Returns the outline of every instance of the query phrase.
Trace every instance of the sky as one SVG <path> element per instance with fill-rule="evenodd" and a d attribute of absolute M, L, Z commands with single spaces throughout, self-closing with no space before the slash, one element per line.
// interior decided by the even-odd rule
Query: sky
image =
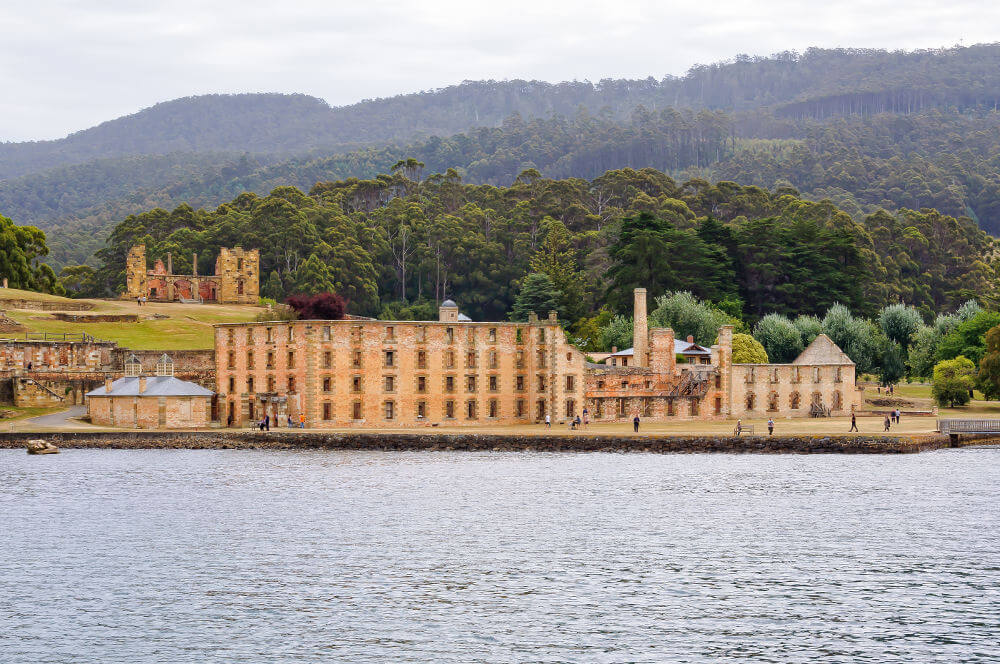
<path fill-rule="evenodd" d="M 437 88 L 467 80 L 525 78 L 552 81 L 681 75 L 691 66 L 727 60 L 738 54 L 763 55 L 811 47 L 930 48 L 1000 41 L 1000 3 L 980 0 L 824 0 L 714 0 L 708 3 L 628 0 L 496 0 L 492 2 L 440 0 L 290 0 L 263 2 L 252 0 L 2 0 L 0 16 L 0 141 L 51 140 L 177 97 L 213 93 L 262 92 L 306 93 L 336 106 L 374 98 Z"/>

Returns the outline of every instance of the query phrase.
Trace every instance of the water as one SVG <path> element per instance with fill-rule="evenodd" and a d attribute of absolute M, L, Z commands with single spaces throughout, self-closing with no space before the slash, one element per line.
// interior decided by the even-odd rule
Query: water
<path fill-rule="evenodd" d="M 58 456 L 28 457 L 23 451 L 0 450 L 0 663 L 14 662 L 442 662 L 1000 662 L 1000 449 L 982 448 L 897 456 L 795 456 L 189 451 L 65 451 Z"/>

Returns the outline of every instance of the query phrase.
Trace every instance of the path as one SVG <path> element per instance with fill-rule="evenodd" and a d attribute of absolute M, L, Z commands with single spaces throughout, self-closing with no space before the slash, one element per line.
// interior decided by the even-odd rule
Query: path
<path fill-rule="evenodd" d="M 70 418 L 84 416 L 87 412 L 87 407 L 83 405 L 75 405 L 70 407 L 66 410 L 39 416 L 32 418 L 28 418 L 25 422 L 33 426 L 50 428 L 76 427 L 80 426 L 80 422 L 70 420 Z"/>

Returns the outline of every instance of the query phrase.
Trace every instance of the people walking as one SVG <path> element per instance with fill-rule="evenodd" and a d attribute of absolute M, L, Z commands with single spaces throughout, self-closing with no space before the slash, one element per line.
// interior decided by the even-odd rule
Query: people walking
<path fill-rule="evenodd" d="M 583 417 L 582 422 L 584 426 L 588 425 L 589 423 L 589 412 L 588 408 L 585 407 L 582 412 Z"/>
<path fill-rule="evenodd" d="M 293 428 L 293 421 L 291 415 L 289 414 L 291 413 L 287 414 L 287 427 L 289 428 Z"/>
<path fill-rule="evenodd" d="M 774 423 L 773 419 L 769 418 L 767 425 L 769 436 L 774 434 L 773 433 L 774 427 Z"/>
<path fill-rule="evenodd" d="M 894 412 L 894 420 L 897 425 L 900 423 L 901 412 L 897 407 Z"/>
<path fill-rule="evenodd" d="M 859 430 L 857 426 L 856 416 L 853 412 L 851 418 L 851 427 L 848 432 L 859 432 Z"/>
<path fill-rule="evenodd" d="M 638 414 L 636 414 L 633 419 L 633 425 L 635 434 L 636 433 L 638 433 L 639 429 L 640 422 L 640 418 Z"/>
<path fill-rule="evenodd" d="M 304 429 L 305 427 L 305 416 L 303 412 L 301 415 L 300 413 L 300 428 Z"/>
<path fill-rule="evenodd" d="M 270 418 L 269 414 L 265 414 L 264 421 L 264 427 L 265 431 L 269 431 L 270 429 Z"/>
<path fill-rule="evenodd" d="M 549 428 L 551 427 L 551 419 L 549 414 L 545 414 L 545 426 Z"/>
<path fill-rule="evenodd" d="M 884 421 L 884 431 L 888 432 L 889 430 L 890 432 L 891 423 L 889 415 L 886 415 Z"/>

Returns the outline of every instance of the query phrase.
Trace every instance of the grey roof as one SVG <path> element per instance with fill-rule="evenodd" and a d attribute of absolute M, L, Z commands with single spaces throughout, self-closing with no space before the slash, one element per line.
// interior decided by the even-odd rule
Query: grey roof
<path fill-rule="evenodd" d="M 452 300 L 450 299 L 446 299 L 446 300 L 442 302 L 440 306 L 442 307 L 453 308 L 457 308 L 457 304 Z"/>
<path fill-rule="evenodd" d="M 614 353 L 609 353 L 608 357 L 630 356 L 634 355 L 634 348 L 628 348 Z"/>
<path fill-rule="evenodd" d="M 470 322 L 473 320 L 465 314 L 459 313 L 457 318 L 459 321 L 466 322 Z"/>
<path fill-rule="evenodd" d="M 708 349 L 692 342 L 689 342 L 685 340 L 679 340 L 675 339 L 674 344 L 674 350 L 675 354 L 695 355 L 711 355 L 711 351 Z"/>
<path fill-rule="evenodd" d="M 139 391 L 139 377 L 126 377 L 115 380 L 112 384 L 112 389 L 109 393 L 103 386 L 88 392 L 86 396 L 190 396 L 212 396 L 214 392 L 195 383 L 178 379 L 172 376 L 153 376 L 145 378 L 146 384 L 146 390 L 140 395 Z"/>

